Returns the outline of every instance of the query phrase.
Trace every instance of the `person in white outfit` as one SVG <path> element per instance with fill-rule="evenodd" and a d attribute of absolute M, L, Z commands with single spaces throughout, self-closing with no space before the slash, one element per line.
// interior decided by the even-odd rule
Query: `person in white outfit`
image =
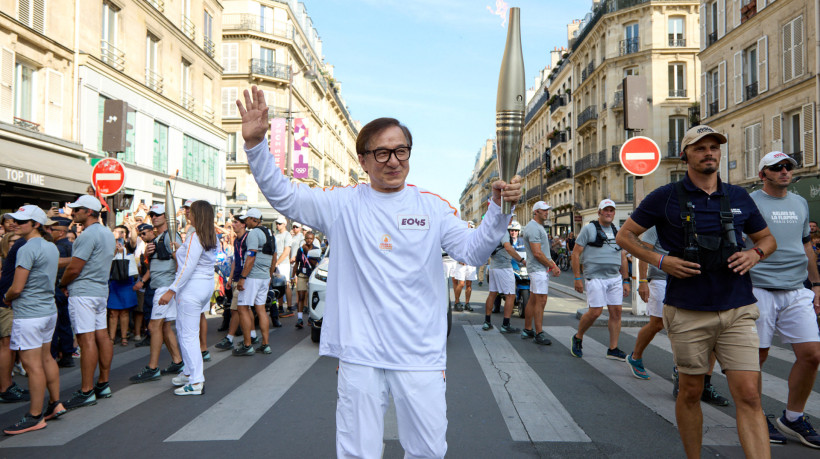
<path fill-rule="evenodd" d="M 519 179 L 493 182 L 493 194 L 482 226 L 472 230 L 456 216 L 456 209 L 439 196 L 406 183 L 413 138 L 406 127 L 393 118 L 378 118 L 360 129 L 355 147 L 360 164 L 371 182 L 351 187 L 315 188 L 290 182 L 279 170 L 265 140 L 270 124 L 263 92 L 255 87 L 244 92 L 244 103 L 237 101 L 242 120 L 242 133 L 251 170 L 266 199 L 282 214 L 322 231 L 333 244 L 334 253 L 330 260 L 326 301 L 334 306 L 325 312 L 319 354 L 339 358 L 336 417 L 336 444 L 338 457 L 381 457 L 385 414 L 392 393 L 397 412 L 400 441 L 407 457 L 444 457 L 447 450 L 445 384 L 447 320 L 447 293 L 441 256 L 442 249 L 458 261 L 476 266 L 486 260 L 505 232 L 511 214 L 501 213 L 501 199 L 515 203 L 522 197 Z"/>
<path fill-rule="evenodd" d="M 209 302 L 213 289 L 213 271 L 216 258 L 215 251 L 217 241 L 213 224 L 214 218 L 213 208 L 206 200 L 192 202 L 189 213 L 193 228 L 183 244 L 176 252 L 177 270 L 174 282 L 161 297 L 158 303 L 164 305 L 175 299 L 177 304 L 176 328 L 184 365 L 183 373 L 172 379 L 172 383 L 178 387 L 174 392 L 178 395 L 202 395 L 204 388 L 203 355 L 200 350 L 199 332 L 200 326 L 200 316 L 204 306 Z"/>

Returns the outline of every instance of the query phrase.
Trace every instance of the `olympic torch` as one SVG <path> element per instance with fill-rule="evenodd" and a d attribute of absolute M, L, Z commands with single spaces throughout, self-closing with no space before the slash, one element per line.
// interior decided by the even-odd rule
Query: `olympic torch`
<path fill-rule="evenodd" d="M 176 251 L 176 237 L 177 231 L 176 212 L 172 188 L 170 180 L 166 180 L 165 210 L 167 212 L 165 213 L 168 231 L 171 238 L 171 245 L 174 256 Z"/>
<path fill-rule="evenodd" d="M 520 8 L 514 7 L 509 9 L 509 22 L 504 52 L 500 71 L 497 95 L 496 116 L 496 123 L 497 161 L 501 180 L 509 183 L 516 173 L 522 147 L 525 110 L 525 76 L 520 31 Z M 511 213 L 512 203 L 503 201 L 502 206 L 503 213 L 507 214 Z"/>

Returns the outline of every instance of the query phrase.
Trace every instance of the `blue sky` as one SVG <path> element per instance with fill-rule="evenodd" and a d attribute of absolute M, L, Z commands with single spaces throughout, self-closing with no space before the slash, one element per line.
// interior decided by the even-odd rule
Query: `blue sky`
<path fill-rule="evenodd" d="M 495 102 L 499 71 L 506 35 L 506 25 L 502 27 L 500 18 L 491 14 L 488 8 L 495 10 L 495 0 L 304 0 L 309 14 L 322 40 L 325 60 L 335 66 L 335 76 L 342 84 L 342 93 L 353 117 L 363 123 L 382 116 L 396 117 L 410 128 L 414 141 L 408 182 L 437 193 L 455 205 L 472 171 L 476 154 L 485 140 L 495 136 Z M 508 1 L 509 6 L 521 8 L 522 39 L 528 88 L 540 69 L 547 64 L 550 50 L 557 46 L 566 46 L 566 23 L 587 13 L 592 2 L 583 0 L 522 0 L 517 2 Z"/>

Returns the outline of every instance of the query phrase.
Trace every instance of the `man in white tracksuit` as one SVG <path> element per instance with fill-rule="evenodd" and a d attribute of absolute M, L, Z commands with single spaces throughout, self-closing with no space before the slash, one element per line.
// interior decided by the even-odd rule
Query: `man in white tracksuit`
<path fill-rule="evenodd" d="M 360 129 L 356 146 L 359 161 L 372 183 L 349 187 L 323 189 L 290 183 L 279 171 L 264 139 L 269 127 L 268 110 L 261 90 L 244 91 L 244 104 L 238 101 L 247 156 L 255 179 L 267 199 L 280 213 L 324 232 L 332 243 L 326 301 L 335 306 L 326 311 L 319 354 L 339 358 L 336 443 L 338 457 L 381 457 L 385 414 L 391 393 L 396 404 L 400 441 L 408 457 L 444 457 L 447 450 L 445 384 L 447 317 L 447 291 L 441 259 L 441 248 L 456 260 L 475 266 L 485 261 L 504 234 L 511 215 L 501 214 L 501 199 L 517 203 L 521 194 L 517 177 L 511 184 L 496 180 L 483 225 L 472 230 L 456 216 L 456 209 L 439 196 L 406 183 L 412 139 L 408 129 L 392 118 L 379 118 Z"/>

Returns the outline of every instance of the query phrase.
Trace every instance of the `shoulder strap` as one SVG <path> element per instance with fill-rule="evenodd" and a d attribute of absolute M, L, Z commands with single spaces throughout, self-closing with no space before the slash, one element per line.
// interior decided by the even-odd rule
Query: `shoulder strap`
<path fill-rule="evenodd" d="M 737 242 L 734 225 L 734 215 L 731 209 L 730 200 L 728 194 L 728 188 L 725 183 L 721 183 L 722 187 L 722 195 L 720 199 L 721 212 L 720 210 L 721 223 L 724 239 L 727 244 L 732 247 L 737 246 Z"/>
<path fill-rule="evenodd" d="M 694 206 L 689 198 L 688 194 L 683 185 L 683 181 L 678 181 L 675 184 L 680 210 L 680 216 L 684 233 L 685 245 L 692 247 L 697 246 L 696 241 L 696 232 Z"/>

